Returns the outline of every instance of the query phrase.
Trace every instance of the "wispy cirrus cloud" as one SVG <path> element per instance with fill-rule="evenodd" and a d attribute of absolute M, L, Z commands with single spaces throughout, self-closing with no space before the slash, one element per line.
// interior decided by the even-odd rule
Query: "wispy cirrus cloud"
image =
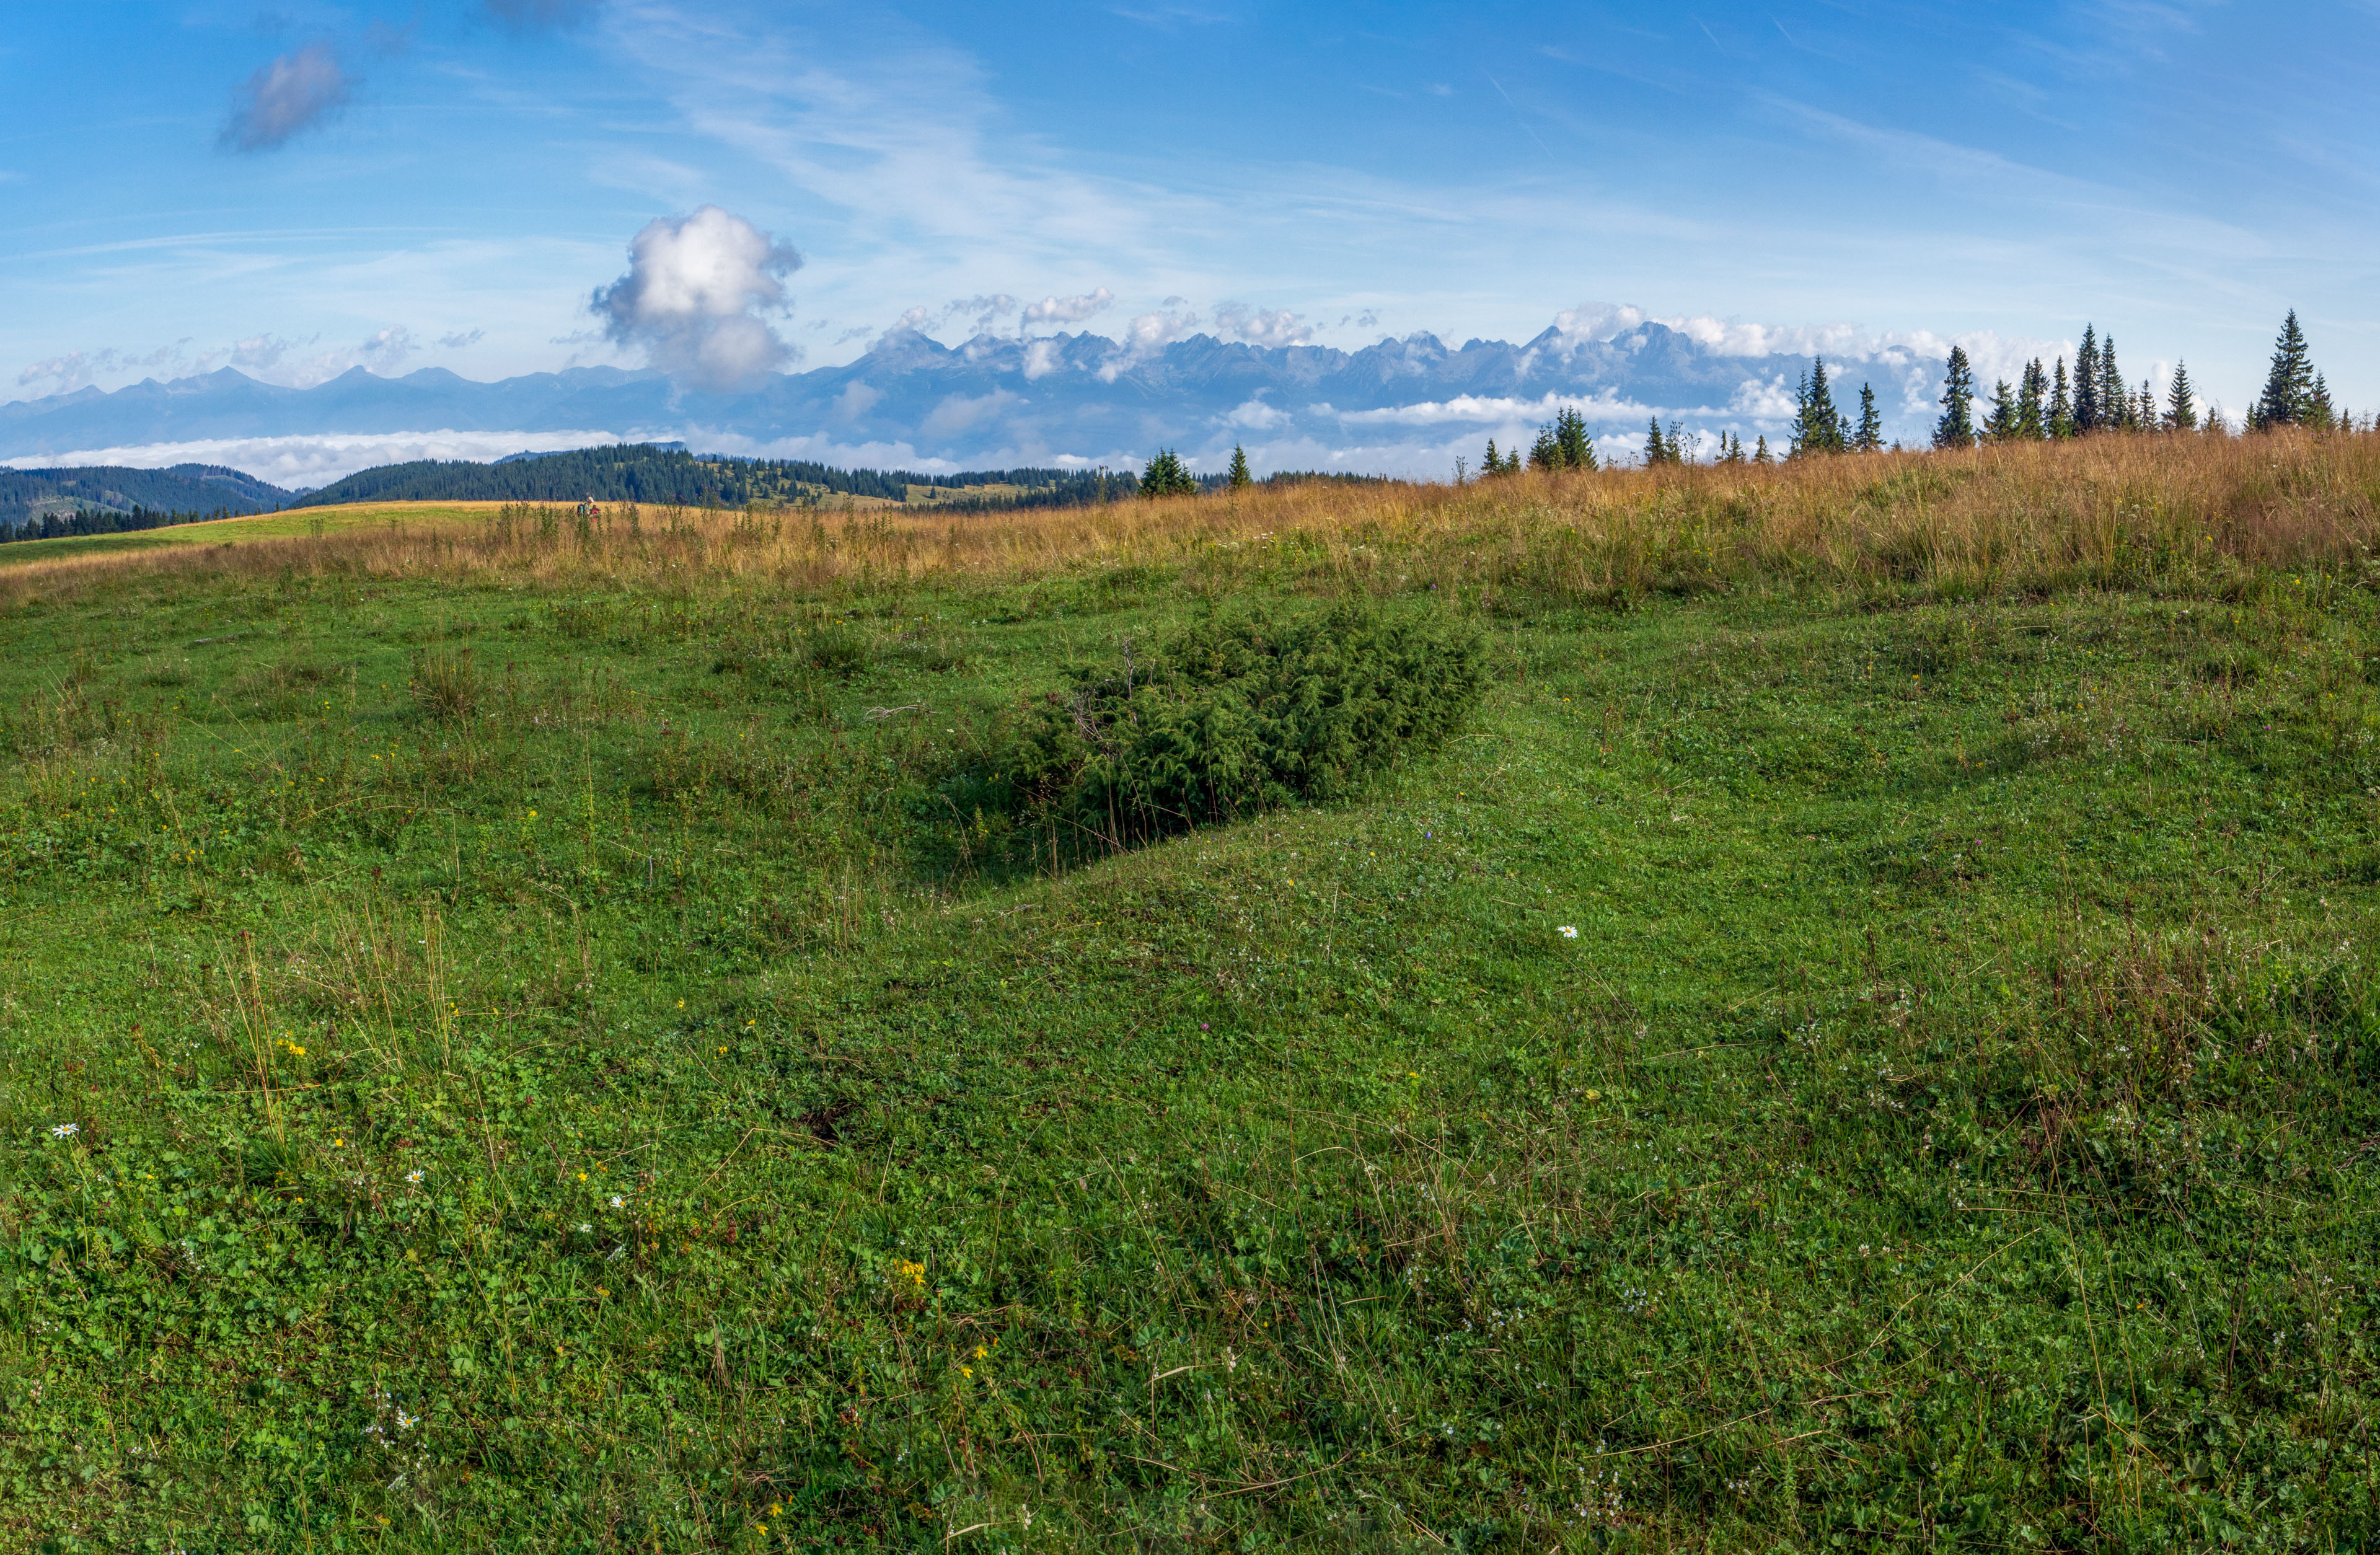
<path fill-rule="evenodd" d="M 15 380 L 19 386 L 38 388 L 47 394 L 67 393 L 90 385 L 100 377 L 169 368 L 186 360 L 183 350 L 188 339 L 141 353 L 107 348 L 71 351 L 25 365 Z"/>
<path fill-rule="evenodd" d="M 603 38 L 669 100 L 688 131 L 753 160 L 834 213 L 834 283 L 879 294 L 895 285 L 913 296 L 973 292 L 993 275 L 1081 275 L 1087 261 L 1121 260 L 1143 276 L 1185 269 L 1181 236 L 1220 233 L 1230 224 L 1225 201 L 1198 192 L 1079 170 L 1051 146 L 1017 129 L 977 58 L 892 15 L 869 14 L 864 41 L 821 36 L 839 20 L 789 21 L 783 13 L 655 4 L 619 10 Z"/>
<path fill-rule="evenodd" d="M 1003 294 L 985 294 L 953 299 L 937 309 L 919 304 L 904 311 L 887 334 L 912 331 L 929 334 L 959 318 L 971 318 L 975 329 L 980 334 L 1001 318 L 1017 311 L 1016 298 Z"/>
<path fill-rule="evenodd" d="M 347 105 L 358 81 L 342 66 L 334 51 L 327 43 L 315 43 L 278 57 L 258 69 L 235 93 L 233 105 L 218 138 L 225 148 L 249 153 L 277 149 L 300 133 L 328 122 Z"/>

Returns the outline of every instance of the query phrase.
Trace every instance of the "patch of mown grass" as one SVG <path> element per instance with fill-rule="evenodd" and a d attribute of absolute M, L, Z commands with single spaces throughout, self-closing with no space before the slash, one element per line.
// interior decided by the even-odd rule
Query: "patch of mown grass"
<path fill-rule="evenodd" d="M 1390 602 L 1478 632 L 1489 681 L 1470 720 L 1333 796 L 1020 875 L 991 822 L 952 801 L 950 774 L 997 761 L 1002 721 L 1135 644 L 1195 633 L 1210 607 L 1151 571 L 1119 588 L 947 581 L 806 592 L 726 573 L 685 594 L 578 594 L 390 580 L 142 578 L 0 623 L 6 764 L 0 964 L 0 1524 L 14 1545 L 67 1549 L 1312 1549 L 2357 1548 L 2374 1538 L 2373 1415 L 2375 800 L 2372 596 L 2267 579 L 2234 598 L 2081 593 L 1914 604 L 1683 591 L 1597 611 L 1560 592 Z M 1233 574 L 1245 601 L 1301 620 L 1294 557 Z"/>

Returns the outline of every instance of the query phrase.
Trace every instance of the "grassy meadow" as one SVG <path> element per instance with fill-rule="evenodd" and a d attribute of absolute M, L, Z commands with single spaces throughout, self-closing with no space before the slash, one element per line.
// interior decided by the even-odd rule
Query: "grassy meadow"
<path fill-rule="evenodd" d="M 2378 1542 L 2380 985 L 2366 960 L 2380 894 L 2380 438 L 2159 439 L 1416 487 L 1317 488 L 988 516 L 687 511 L 312 513 L 0 552 L 0 1547 L 69 1551 L 2358 1549 Z M 1006 739 L 1073 676 L 1251 608 L 1292 617 L 1348 601 L 1476 638 L 1489 678 L 1464 723 L 1337 799 L 1273 808 L 1119 852 L 1042 832 L 982 798 Z"/>

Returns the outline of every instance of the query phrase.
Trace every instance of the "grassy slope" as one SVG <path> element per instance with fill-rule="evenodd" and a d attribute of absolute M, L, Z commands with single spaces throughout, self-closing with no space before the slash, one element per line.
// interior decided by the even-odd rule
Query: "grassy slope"
<path fill-rule="evenodd" d="M 1338 808 L 1278 815 L 1044 880 L 1002 873 L 945 817 L 931 786 L 1008 699 L 1054 684 L 1062 663 L 1196 609 L 1170 569 L 788 595 L 760 585 L 675 597 L 341 576 L 127 579 L 0 620 L 12 711 L 0 1196 L 0 1520 L 112 1548 L 1154 1548 L 1826 1547 L 1838 1536 L 1982 1547 L 2350 1546 L 2372 1536 L 2372 596 L 2321 575 L 2265 575 L 2220 598 L 2084 592 L 1884 607 L 1756 586 L 1616 611 L 1505 592 L 1489 622 L 1502 674 L 1470 734 Z M 407 682 L 455 678 L 471 649 L 475 714 L 435 718 Z M 804 667 L 820 636 L 865 651 L 849 681 Z"/>
<path fill-rule="evenodd" d="M 398 523 L 431 527 L 482 518 L 504 505 L 497 503 L 441 503 L 437 504 L 362 504 L 253 515 L 107 535 L 69 537 L 14 542 L 0 553 L 0 567 L 72 557 L 99 556 L 179 547 L 204 547 L 339 533 L 349 529 Z"/>
<path fill-rule="evenodd" d="M 72 537 L 14 542 L 0 558 L 0 565 L 136 552 L 164 547 L 200 546 L 319 536 L 392 523 L 430 526 L 484 521 L 505 504 L 498 502 L 442 502 L 438 503 L 363 503 L 297 509 L 109 535 Z M 920 510 L 963 502 L 1020 495 L 1025 487 L 995 485 L 962 489 L 911 486 L 909 504 Z M 900 510 L 902 505 L 881 498 L 833 492 L 822 487 L 805 487 L 830 514 Z M 545 507 L 567 516 L 571 504 L 522 504 Z M 658 516 L 666 508 L 648 508 Z"/>

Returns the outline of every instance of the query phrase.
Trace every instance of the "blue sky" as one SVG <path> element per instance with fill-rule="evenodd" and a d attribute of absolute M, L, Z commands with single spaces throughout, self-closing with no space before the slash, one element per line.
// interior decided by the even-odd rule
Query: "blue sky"
<path fill-rule="evenodd" d="M 1563 310 L 1613 303 L 1775 330 L 1774 340 L 1961 337 L 1990 363 L 2076 339 L 2087 320 L 2117 334 L 2133 377 L 2180 358 L 2235 412 L 2252 396 L 2281 311 L 2297 306 L 2336 392 L 2356 407 L 2380 406 L 2374 354 L 2380 11 L 2370 5 L 1786 3 L 1659 12 L 1639 6 L 1165 4 L 899 6 L 478 0 L 350 6 L 0 1 L 0 399 L 225 365 L 301 384 L 358 364 L 383 372 L 442 365 L 476 379 L 586 362 L 641 364 L 651 342 L 607 336 L 589 298 L 628 271 L 627 245 L 648 223 L 714 204 L 804 256 L 769 324 L 805 367 L 845 360 L 906 312 L 946 341 L 991 325 L 1165 334 L 1220 327 L 1252 338 L 1357 346 L 1389 334 L 1527 338 Z M 1050 298 L 1090 299 L 1028 326 L 1016 309 Z"/>

